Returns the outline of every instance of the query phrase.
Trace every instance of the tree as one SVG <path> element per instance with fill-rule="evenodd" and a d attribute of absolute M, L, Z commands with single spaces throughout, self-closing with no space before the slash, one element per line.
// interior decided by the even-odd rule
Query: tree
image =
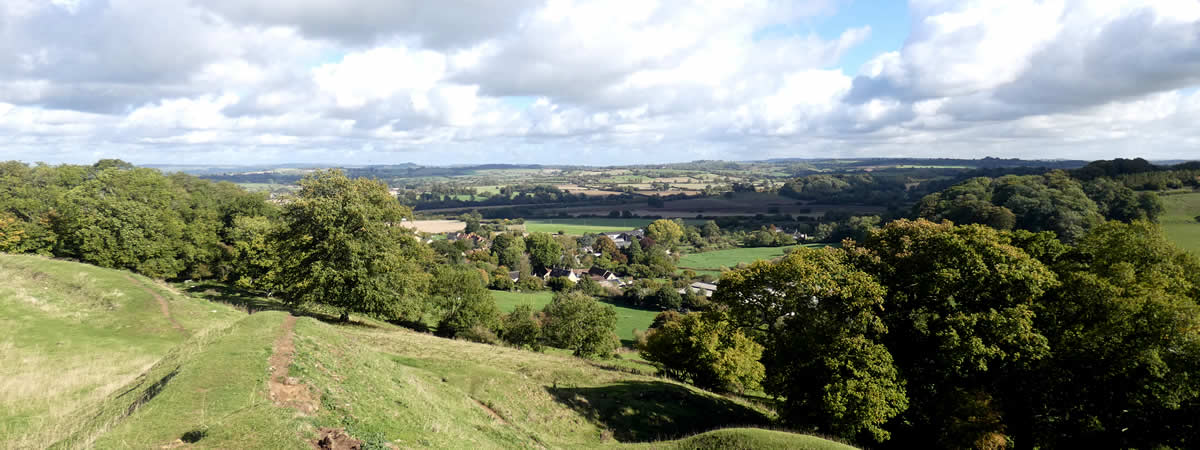
<path fill-rule="evenodd" d="M 426 309 L 424 298 L 429 277 L 420 267 L 430 259 L 429 250 L 421 245 L 410 230 L 398 225 L 404 217 L 411 218 L 411 210 L 399 204 L 382 182 L 364 179 L 348 179 L 339 169 L 312 172 L 299 182 L 300 191 L 285 205 L 282 217 L 283 227 L 273 238 L 279 249 L 281 294 L 284 300 L 293 304 L 312 302 L 326 304 L 342 310 L 342 320 L 348 320 L 351 311 L 391 318 L 415 321 Z"/>
<path fill-rule="evenodd" d="M 492 252 L 497 256 L 499 265 L 510 267 L 517 271 L 520 265 L 526 249 L 525 239 L 518 233 L 511 232 L 496 235 L 492 244 Z"/>
<path fill-rule="evenodd" d="M 935 442 L 944 447 L 978 446 L 980 442 L 1004 438 L 1015 431 L 999 417 L 1015 418 L 1007 389 L 1028 379 L 1028 369 L 1051 354 L 1047 339 L 1035 323 L 1037 300 L 1060 283 L 1055 274 L 1038 259 L 1013 244 L 1012 235 L 981 225 L 956 226 L 946 223 L 899 220 L 871 232 L 866 240 L 845 247 L 857 268 L 871 274 L 887 290 L 879 316 L 886 332 L 880 339 L 906 382 L 911 407 L 900 418 L 910 425 L 893 429 L 902 434 L 901 442 Z"/>
<path fill-rule="evenodd" d="M 669 248 L 677 244 L 684 235 L 684 231 L 678 222 L 666 219 L 659 219 L 647 226 L 646 234 L 656 242 Z"/>
<path fill-rule="evenodd" d="M 556 292 L 563 292 L 571 289 L 575 283 L 571 281 L 567 277 L 560 276 L 556 277 L 552 277 L 546 281 L 545 286 Z"/>
<path fill-rule="evenodd" d="M 20 243 L 23 237 L 24 231 L 18 227 L 16 218 L 5 213 L 0 213 L 0 252 L 4 252 L 14 248 Z"/>
<path fill-rule="evenodd" d="M 683 314 L 672 312 L 659 313 L 655 321 L 657 326 L 649 330 L 638 345 L 641 355 L 659 368 L 660 372 L 677 379 L 689 380 L 696 385 L 709 390 L 742 392 L 747 389 L 757 388 L 764 375 L 764 367 L 759 361 L 764 347 L 747 337 L 719 313 L 697 313 Z"/>
<path fill-rule="evenodd" d="M 433 271 L 433 280 L 430 291 L 441 318 L 438 322 L 436 334 L 441 337 L 454 338 L 478 327 L 493 330 L 498 327 L 500 313 L 479 272 L 471 268 L 459 266 L 437 266 Z"/>
<path fill-rule="evenodd" d="M 464 233 L 479 233 L 482 229 L 481 224 L 482 216 L 476 211 L 471 211 L 473 212 L 463 214 L 458 218 L 465 223 Z"/>
<path fill-rule="evenodd" d="M 832 248 L 816 249 L 801 248 L 776 262 L 758 261 L 745 268 L 723 274 L 720 287 L 712 299 L 728 313 L 730 318 L 765 348 L 763 361 L 766 371 L 766 392 L 786 398 L 781 416 L 790 424 L 810 426 L 851 439 L 863 434 L 873 440 L 882 441 L 891 437 L 884 424 L 907 409 L 909 399 L 889 349 L 882 344 L 887 329 L 878 313 L 884 301 L 884 289 L 868 274 L 853 267 L 844 251 Z"/>
<path fill-rule="evenodd" d="M 278 256 L 270 239 L 273 233 L 277 232 L 276 223 L 265 217 L 259 216 L 248 217 L 242 216 L 235 219 L 228 236 L 233 254 L 233 269 L 229 276 L 232 281 L 241 288 L 256 289 L 272 293 L 277 287 L 278 271 L 280 265 Z"/>
<path fill-rule="evenodd" d="M 542 326 L 531 305 L 519 305 L 510 313 L 504 316 L 502 338 L 510 344 L 519 347 L 527 346 L 536 351 L 541 351 Z"/>
<path fill-rule="evenodd" d="M 544 319 L 542 331 L 546 343 L 551 346 L 572 350 L 576 356 L 593 357 L 608 357 L 619 345 L 619 341 L 614 331 L 617 317 L 612 306 L 599 303 L 591 297 L 579 292 L 560 292 L 555 295 L 551 302 L 543 309 Z"/>
<path fill-rule="evenodd" d="M 546 233 L 532 233 L 525 240 L 533 269 L 539 271 L 555 267 L 561 260 L 563 253 L 563 249 L 560 243 L 552 236 Z"/>
<path fill-rule="evenodd" d="M 721 229 L 714 220 L 708 220 L 703 226 L 702 233 L 704 238 L 709 239 L 710 241 L 721 237 Z"/>
<path fill-rule="evenodd" d="M 1175 248 L 1154 224 L 1138 220 L 1130 224 L 1111 222 L 1096 227 L 1053 262 L 1063 283 L 1037 303 L 1039 325 L 1055 352 L 1030 371 L 1027 384 L 1017 384 L 1011 396 L 1019 400 L 1010 418 L 1037 417 L 1040 421 L 1020 424 L 1018 440 L 1045 447 L 1087 446 L 1117 448 L 1188 448 L 1200 443 L 1200 415 L 1200 357 L 1200 261 Z"/>
<path fill-rule="evenodd" d="M 186 266 L 180 246 L 185 240 L 185 223 L 174 205 L 186 201 L 185 194 L 157 171 L 152 169 L 122 169 L 113 167 L 96 173 L 95 177 L 65 192 L 59 218 L 54 223 L 59 238 L 55 254 L 75 257 L 85 262 L 104 267 L 128 269 L 156 278 L 172 278 L 185 270 Z"/>

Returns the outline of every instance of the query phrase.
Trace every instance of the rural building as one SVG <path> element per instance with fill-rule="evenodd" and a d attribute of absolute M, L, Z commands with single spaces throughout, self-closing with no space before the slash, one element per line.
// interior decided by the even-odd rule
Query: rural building
<path fill-rule="evenodd" d="M 579 282 L 579 277 L 575 272 L 569 269 L 546 269 L 544 273 L 540 276 L 545 280 L 550 280 L 551 278 L 562 277 L 568 278 L 571 282 Z"/>
<path fill-rule="evenodd" d="M 718 287 L 715 284 L 699 282 L 692 282 L 688 288 L 681 289 L 678 291 L 682 294 L 686 294 L 688 289 L 702 293 L 706 297 L 712 297 Z"/>

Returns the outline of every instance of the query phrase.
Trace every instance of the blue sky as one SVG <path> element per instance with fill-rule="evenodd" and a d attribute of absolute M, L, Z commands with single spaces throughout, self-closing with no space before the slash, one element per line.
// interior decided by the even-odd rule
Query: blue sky
<path fill-rule="evenodd" d="M 787 157 L 996 157 L 1093 159 L 1137 156 L 1155 159 L 1193 159 L 1200 140 L 1200 43 L 1200 2 L 1189 0 L 977 0 L 971 1 L 757 0 L 700 3 L 683 0 L 512 0 L 504 2 L 393 0 L 240 1 L 145 0 L 56 2 L 13 0 L 0 10 L 0 159 L 82 163 L 113 157 L 140 163 L 220 164 L 311 163 L 383 163 L 460 164 L 483 163 L 619 164 L 717 159 L 738 160 Z"/>

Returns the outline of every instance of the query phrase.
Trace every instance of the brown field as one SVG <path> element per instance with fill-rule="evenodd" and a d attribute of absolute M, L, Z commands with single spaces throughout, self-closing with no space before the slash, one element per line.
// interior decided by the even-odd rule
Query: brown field
<path fill-rule="evenodd" d="M 571 184 L 565 184 L 563 185 L 558 185 L 557 187 L 572 194 L 580 194 L 588 196 L 598 196 L 619 195 L 621 192 L 594 189 Z"/>
<path fill-rule="evenodd" d="M 434 233 L 443 233 L 461 231 L 465 229 L 465 223 L 457 220 L 418 220 L 402 222 L 401 226 L 413 229 L 419 232 Z"/>
<path fill-rule="evenodd" d="M 621 205 L 586 206 L 552 209 L 556 212 L 565 212 L 570 215 L 604 215 L 613 210 L 628 210 L 638 215 L 689 218 L 699 215 L 708 216 L 752 216 L 758 214 L 771 214 L 770 209 L 777 208 L 779 214 L 790 214 L 794 216 L 805 216 L 818 217 L 831 210 L 851 211 L 857 214 L 881 214 L 887 211 L 884 207 L 811 204 L 799 204 L 796 200 L 776 195 L 759 193 L 738 193 L 731 198 L 719 197 L 708 197 L 665 201 L 665 208 L 649 208 L 643 203 L 632 203 Z M 675 191 L 662 194 L 679 193 Z"/>

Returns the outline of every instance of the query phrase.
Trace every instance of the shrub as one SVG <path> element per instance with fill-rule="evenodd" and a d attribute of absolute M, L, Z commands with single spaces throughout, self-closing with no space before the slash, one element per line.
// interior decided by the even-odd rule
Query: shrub
<path fill-rule="evenodd" d="M 545 317 L 542 329 L 545 342 L 549 345 L 574 351 L 574 355 L 587 357 L 610 356 L 619 345 L 619 341 L 614 331 L 617 317 L 614 309 L 609 305 L 602 304 L 587 295 L 577 292 L 565 292 L 556 294 L 551 302 L 543 310 Z"/>
<path fill-rule="evenodd" d="M 566 277 L 553 277 L 546 281 L 546 287 L 547 287 L 556 292 L 563 292 L 568 290 L 575 284 Z"/>
<path fill-rule="evenodd" d="M 757 387 L 765 374 L 764 366 L 759 362 L 764 348 L 747 337 L 720 313 L 701 313 L 681 314 L 673 312 L 664 312 L 655 318 L 655 327 L 650 329 L 639 341 L 639 349 L 643 357 L 657 366 L 662 374 L 689 381 L 700 387 L 713 390 L 739 392 Z"/>
<path fill-rule="evenodd" d="M 541 351 L 542 326 L 531 305 L 520 305 L 510 313 L 503 317 L 503 331 L 502 336 L 505 342 L 518 347 L 523 347 L 527 346 L 536 351 Z"/>
<path fill-rule="evenodd" d="M 522 291 L 541 291 L 544 287 L 544 281 L 540 278 L 529 275 L 522 275 L 516 283 L 516 288 Z"/>

